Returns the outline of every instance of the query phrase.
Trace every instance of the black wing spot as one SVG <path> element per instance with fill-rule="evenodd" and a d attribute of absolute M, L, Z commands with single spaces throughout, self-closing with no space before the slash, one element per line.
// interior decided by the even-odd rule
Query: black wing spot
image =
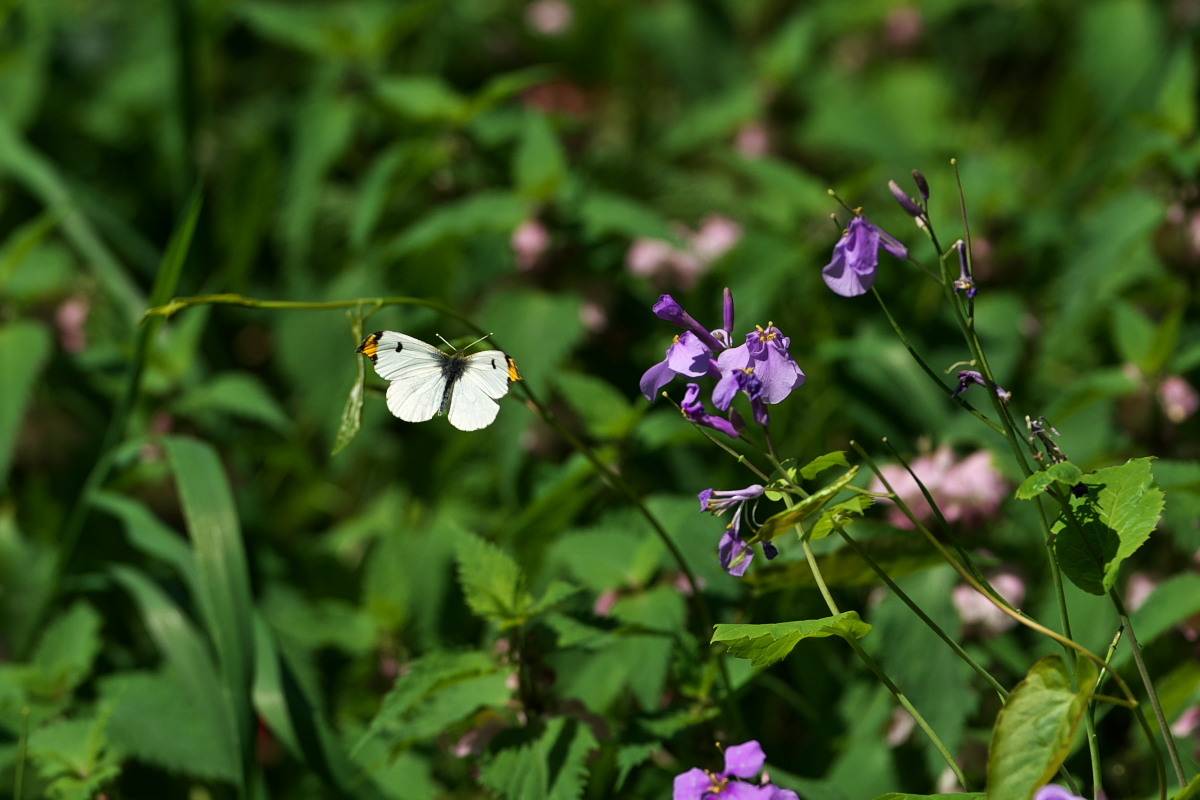
<path fill-rule="evenodd" d="M 398 340 L 395 349 L 396 352 L 401 352 L 404 348 L 403 342 Z"/>

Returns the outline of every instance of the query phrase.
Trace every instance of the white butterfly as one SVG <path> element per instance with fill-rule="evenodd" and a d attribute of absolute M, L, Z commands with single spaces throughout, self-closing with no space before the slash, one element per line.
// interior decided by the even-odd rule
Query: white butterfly
<path fill-rule="evenodd" d="M 515 362 L 500 350 L 489 350 L 467 355 L 459 351 L 449 355 L 434 346 L 408 335 L 392 331 L 378 331 L 369 335 L 356 350 L 370 358 L 378 375 L 391 382 L 387 392 L 387 406 L 394 415 L 408 422 L 421 422 L 446 412 L 451 424 L 463 431 L 483 429 L 494 421 L 499 411 L 498 400 L 508 394 L 510 383 L 522 379 Z"/>

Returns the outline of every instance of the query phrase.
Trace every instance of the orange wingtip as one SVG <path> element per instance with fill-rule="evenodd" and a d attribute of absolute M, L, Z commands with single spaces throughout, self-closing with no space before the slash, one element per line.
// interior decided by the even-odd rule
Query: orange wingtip
<path fill-rule="evenodd" d="M 522 379 L 522 377 L 518 370 L 516 363 L 511 357 L 506 356 L 506 358 L 508 369 L 508 374 L 510 382 L 514 381 L 518 381 Z"/>
<path fill-rule="evenodd" d="M 379 341 L 382 332 L 374 332 L 366 338 L 356 351 L 365 355 L 374 360 L 378 351 Z"/>

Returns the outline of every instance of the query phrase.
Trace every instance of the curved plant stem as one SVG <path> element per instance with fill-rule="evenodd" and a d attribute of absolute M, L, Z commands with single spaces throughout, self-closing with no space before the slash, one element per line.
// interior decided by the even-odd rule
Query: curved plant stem
<path fill-rule="evenodd" d="M 1187 782 L 1174 739 L 1162 709 L 1158 696 L 1143 659 L 1140 644 L 1137 639 L 1124 604 L 1115 589 L 1110 589 L 1108 593 L 1118 613 L 1122 628 L 1126 635 L 1134 661 L 1147 693 L 1149 701 L 1155 713 L 1175 774 L 1180 786 L 1186 786 Z"/>

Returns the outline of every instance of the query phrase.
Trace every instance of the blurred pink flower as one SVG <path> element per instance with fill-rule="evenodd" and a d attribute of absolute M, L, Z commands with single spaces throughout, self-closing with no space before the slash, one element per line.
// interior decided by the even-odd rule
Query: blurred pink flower
<path fill-rule="evenodd" d="M 57 307 L 55 314 L 55 320 L 63 349 L 70 353 L 78 353 L 86 349 L 87 339 L 84 327 L 90 313 L 90 302 L 87 297 L 77 296 L 66 300 Z"/>
<path fill-rule="evenodd" d="M 513 231 L 510 241 L 519 268 L 524 271 L 528 271 L 534 268 L 540 258 L 550 246 L 550 235 L 545 225 L 537 219 L 528 219 L 523 222 Z"/>
<path fill-rule="evenodd" d="M 979 451 L 956 463 L 954 454 L 949 446 L 944 445 L 933 453 L 920 456 L 911 462 L 912 470 L 926 487 L 948 522 L 960 522 L 971 527 L 995 513 L 1007 492 L 1006 482 L 994 466 L 990 451 Z M 897 495 L 910 509 L 917 518 L 923 521 L 933 518 L 932 510 L 917 484 L 901 465 L 885 465 L 881 470 Z M 911 529 L 913 525 L 898 507 L 889 508 L 887 516 L 889 523 L 901 528 Z M 871 492 L 886 492 L 882 481 L 877 477 L 871 485 Z"/>
<path fill-rule="evenodd" d="M 1175 736 L 1182 737 L 1196 735 L 1200 735 L 1200 706 L 1194 706 L 1185 710 L 1171 727 L 1171 731 Z"/>
<path fill-rule="evenodd" d="M 739 128 L 735 141 L 735 148 L 740 154 L 749 159 L 756 159 L 761 158 L 769 154 L 771 149 L 771 144 L 769 132 L 765 124 L 757 119 L 746 123 Z"/>
<path fill-rule="evenodd" d="M 706 263 L 714 262 L 735 247 L 743 235 L 743 229 L 741 225 L 730 218 L 715 214 L 710 214 L 703 219 L 699 229 L 690 239 L 690 248 L 700 260 Z"/>
<path fill-rule="evenodd" d="M 990 601 L 970 586 L 965 584 L 954 587 L 952 594 L 952 599 L 962 621 L 964 629 L 985 637 L 995 636 L 1016 624 L 1014 619 L 1000 610 Z M 1015 607 L 1020 607 L 1025 598 L 1026 589 L 1024 580 L 1014 572 L 1002 571 L 989 576 L 989 582 L 998 594 Z"/>
<path fill-rule="evenodd" d="M 634 240 L 626 254 L 626 267 L 632 274 L 676 285 L 683 289 L 690 289 L 714 262 L 736 246 L 742 237 L 743 229 L 736 221 L 718 214 L 711 214 L 702 219 L 700 229 L 694 232 L 682 225 L 676 225 L 683 246 L 677 246 L 665 240 L 648 237 L 640 237 Z"/>
<path fill-rule="evenodd" d="M 531 29 L 546 36 L 557 36 L 568 30 L 573 21 L 573 11 L 570 5 L 562 0 L 535 0 L 525 7 L 525 20 Z"/>
<path fill-rule="evenodd" d="M 1167 417 L 1172 423 L 1179 424 L 1195 413 L 1200 407 L 1200 395 L 1192 385 L 1179 375 L 1173 375 L 1163 379 L 1158 388 L 1158 399 Z"/>

